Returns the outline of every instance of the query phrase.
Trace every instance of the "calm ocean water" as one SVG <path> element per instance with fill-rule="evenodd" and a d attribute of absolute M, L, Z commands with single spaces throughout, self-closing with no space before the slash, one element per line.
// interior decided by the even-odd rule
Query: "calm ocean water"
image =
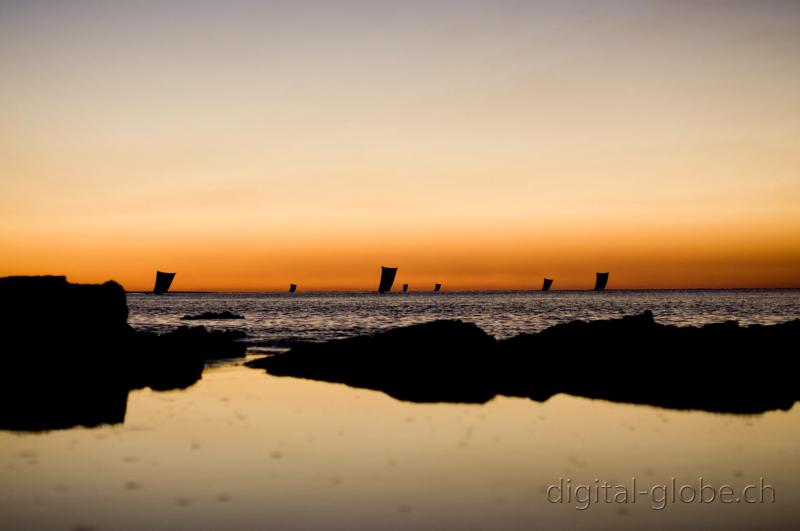
<path fill-rule="evenodd" d="M 652 310 L 657 321 L 676 325 L 694 325 L 735 319 L 742 324 L 769 324 L 800 318 L 800 290 L 660 290 L 656 291 L 560 292 L 457 292 L 393 294 L 381 296 L 369 293 L 230 293 L 170 294 L 158 297 L 142 294 L 129 294 L 130 323 L 137 328 L 164 331 L 188 322 L 179 320 L 182 315 L 211 311 L 229 310 L 245 316 L 245 320 L 200 322 L 211 328 L 237 328 L 247 331 L 253 347 L 283 347 L 295 340 L 319 341 L 356 335 L 393 327 L 439 319 L 460 319 L 472 322 L 499 338 L 510 337 L 519 333 L 537 331 L 555 324 L 577 319 L 602 319 Z"/>
<path fill-rule="evenodd" d="M 34 433 L 0 432 L 0 531 L 155 530 L 392 530 L 456 531 L 475 529 L 498 531 L 558 530 L 800 529 L 800 407 L 750 416 L 671 410 L 558 395 L 543 402 L 500 396 L 486 404 L 413 403 L 396 400 L 379 392 L 316 381 L 277 377 L 234 361 L 208 366 L 199 382 L 186 389 L 163 392 L 141 389 L 130 392 L 122 424 Z M 373 294 L 211 294 L 129 295 L 130 323 L 139 328 L 171 329 L 184 314 L 228 309 L 246 315 L 245 321 L 208 321 L 205 326 L 246 329 L 256 350 L 282 346 L 294 339 L 322 340 L 439 318 L 458 318 L 474 322 L 499 337 L 540 329 L 557 322 L 618 316 L 651 309 L 660 322 L 691 324 L 735 319 L 745 323 L 775 323 L 800 316 L 800 290 L 766 291 L 685 291 L 510 293 L 454 293 L 377 296 Z M 643 490 L 679 485 L 730 485 L 736 493 L 766 481 L 776 498 L 763 503 L 672 503 L 661 510 L 644 494 L 632 502 L 595 502 L 589 507 L 547 498 L 548 489 L 567 480 L 573 485 L 630 484 L 634 481 Z M 658 367 L 655 360 L 641 367 L 643 377 Z"/>

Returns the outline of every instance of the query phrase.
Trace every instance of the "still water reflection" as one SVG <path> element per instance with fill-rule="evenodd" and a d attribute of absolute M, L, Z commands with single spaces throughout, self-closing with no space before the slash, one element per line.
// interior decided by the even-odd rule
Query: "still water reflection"
<path fill-rule="evenodd" d="M 199 383 L 185 391 L 156 393 L 147 389 L 131 392 L 124 424 L 29 434 L 0 432 L 0 530 L 204 529 L 634 529 L 708 528 L 744 529 L 800 529 L 800 444 L 800 415 L 797 408 L 752 417 L 675 411 L 581 399 L 560 395 L 543 403 L 500 397 L 485 405 L 418 404 L 396 401 L 380 393 L 331 384 L 271 376 L 236 364 L 207 369 Z M 701 475 L 707 483 L 740 487 L 764 477 L 777 493 L 775 504 L 674 504 L 655 512 L 646 498 L 630 504 L 595 504 L 581 512 L 572 504 L 547 502 L 546 487 L 565 477 L 576 483 L 637 481 L 644 486 L 669 482 L 696 483 Z"/>

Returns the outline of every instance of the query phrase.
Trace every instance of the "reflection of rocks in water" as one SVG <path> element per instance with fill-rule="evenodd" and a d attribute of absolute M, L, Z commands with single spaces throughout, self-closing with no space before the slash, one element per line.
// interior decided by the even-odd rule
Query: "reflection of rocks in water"
<path fill-rule="evenodd" d="M 495 340 L 473 324 L 456 321 L 437 321 L 387 331 L 373 336 L 361 336 L 319 344 L 307 343 L 296 345 L 289 352 L 248 362 L 248 366 L 266 368 L 271 374 L 345 383 L 353 386 L 380 390 L 398 399 L 420 402 L 486 402 L 495 395 L 490 369 L 486 362 L 496 347 Z"/>
<path fill-rule="evenodd" d="M 650 311 L 638 315 L 589 322 L 577 321 L 554 326 L 536 334 L 522 334 L 501 343 L 500 357 L 516 370 L 512 385 L 501 390 L 501 394 L 525 394 L 526 389 L 536 388 L 536 394 L 550 396 L 559 392 L 614 401 L 647 404 L 676 409 L 698 409 L 718 412 L 757 413 L 777 409 L 790 409 L 798 397 L 796 385 L 784 366 L 785 345 L 796 344 L 800 338 L 800 320 L 766 326 L 757 325 L 742 327 L 735 322 L 716 323 L 698 327 L 680 327 L 656 323 Z"/>
<path fill-rule="evenodd" d="M 120 285 L 112 281 L 99 285 L 69 284 L 64 277 L 0 277 L 0 345 L 4 367 L 0 375 L 0 429 L 23 430 L 41 430 L 120 423 L 125 419 L 127 397 L 130 390 L 145 387 L 160 390 L 186 388 L 201 378 L 205 360 L 243 356 L 247 347 L 237 341 L 244 333 L 235 331 L 209 331 L 202 327 L 183 327 L 162 335 L 134 331 L 127 323 L 128 312 L 125 293 Z"/>
<path fill-rule="evenodd" d="M 93 427 L 105 424 L 122 423 L 125 417 L 128 393 L 127 389 L 89 382 L 68 383 L 64 382 L 43 382 L 39 381 L 29 382 L 25 389 L 18 389 L 13 398 L 13 403 L 0 404 L 0 429 L 35 431 L 68 428 L 75 426 Z M 7 395 L 8 391 L 4 391 L 0 395 Z M 8 396 L 4 396 L 3 400 L 9 400 Z"/>
<path fill-rule="evenodd" d="M 55 429 L 78 425 L 95 426 L 99 424 L 120 422 L 124 417 L 128 391 L 120 372 L 120 351 L 133 333 L 127 325 L 127 310 L 124 291 L 113 281 L 102 285 L 70 285 L 64 277 L 8 277 L 0 279 L 0 343 L 3 354 L 4 369 L 0 375 L 0 428 L 23 430 Z"/>
<path fill-rule="evenodd" d="M 796 384 L 782 357 L 787 345 L 797 344 L 800 339 L 800 319 L 777 325 L 740 327 L 735 321 L 689 328 L 657 324 L 649 311 L 639 315 L 590 322 L 576 321 L 551 327 L 536 334 L 524 334 L 498 342 L 473 324 L 456 321 L 438 321 L 399 328 L 376 334 L 326 342 L 298 344 L 289 351 L 248 362 L 247 366 L 266 369 L 271 375 L 307 378 L 378 390 L 398 399 L 420 402 L 460 402 L 483 403 L 498 395 L 525 397 L 541 402 L 558 393 L 679 409 L 698 409 L 718 412 L 751 413 L 790 408 L 797 398 Z"/>

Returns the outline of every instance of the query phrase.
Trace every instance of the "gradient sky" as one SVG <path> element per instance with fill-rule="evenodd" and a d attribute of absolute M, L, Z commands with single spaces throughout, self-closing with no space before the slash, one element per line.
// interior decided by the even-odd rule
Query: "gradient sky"
<path fill-rule="evenodd" d="M 376 289 L 380 264 L 399 266 L 398 281 L 426 290 L 437 280 L 450 289 L 515 289 L 540 286 L 542 275 L 556 278 L 555 288 L 590 288 L 596 271 L 611 270 L 610 288 L 800 286 L 800 2 L 738 1 L 416 1 L 34 2 L 5 0 L 0 13 L 0 274 L 66 274 L 72 281 L 93 282 L 114 278 L 130 290 L 151 289 L 155 269 L 178 272 L 173 289 L 284 289 L 292 281 L 307 289 Z"/>

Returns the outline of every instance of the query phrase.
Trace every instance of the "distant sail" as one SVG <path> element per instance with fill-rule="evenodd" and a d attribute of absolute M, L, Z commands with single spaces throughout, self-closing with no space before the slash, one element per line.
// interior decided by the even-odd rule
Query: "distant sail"
<path fill-rule="evenodd" d="M 158 271 L 157 272 L 153 293 L 158 295 L 166 293 L 169 289 L 172 283 L 176 273 L 170 273 Z"/>
<path fill-rule="evenodd" d="M 382 266 L 381 271 L 381 277 L 378 289 L 378 292 L 381 293 L 389 292 L 391 289 L 397 273 L 397 267 L 393 268 Z"/>
<path fill-rule="evenodd" d="M 289 292 L 292 293 L 296 292 L 297 286 L 296 284 L 292 283 L 289 288 Z"/>
<path fill-rule="evenodd" d="M 442 285 L 440 283 L 436 283 L 434 288 L 434 292 L 436 292 L 440 291 Z"/>
<path fill-rule="evenodd" d="M 545 278 L 544 279 L 542 289 L 542 291 L 549 291 L 553 283 L 553 279 Z"/>
<path fill-rule="evenodd" d="M 408 287 L 410 286 L 406 283 L 407 284 L 403 284 L 402 289 L 403 292 L 408 292 Z"/>
<path fill-rule="evenodd" d="M 609 272 L 597 272 L 596 275 L 596 283 L 594 289 L 596 291 L 601 291 L 605 290 L 608 280 L 609 276 Z"/>

